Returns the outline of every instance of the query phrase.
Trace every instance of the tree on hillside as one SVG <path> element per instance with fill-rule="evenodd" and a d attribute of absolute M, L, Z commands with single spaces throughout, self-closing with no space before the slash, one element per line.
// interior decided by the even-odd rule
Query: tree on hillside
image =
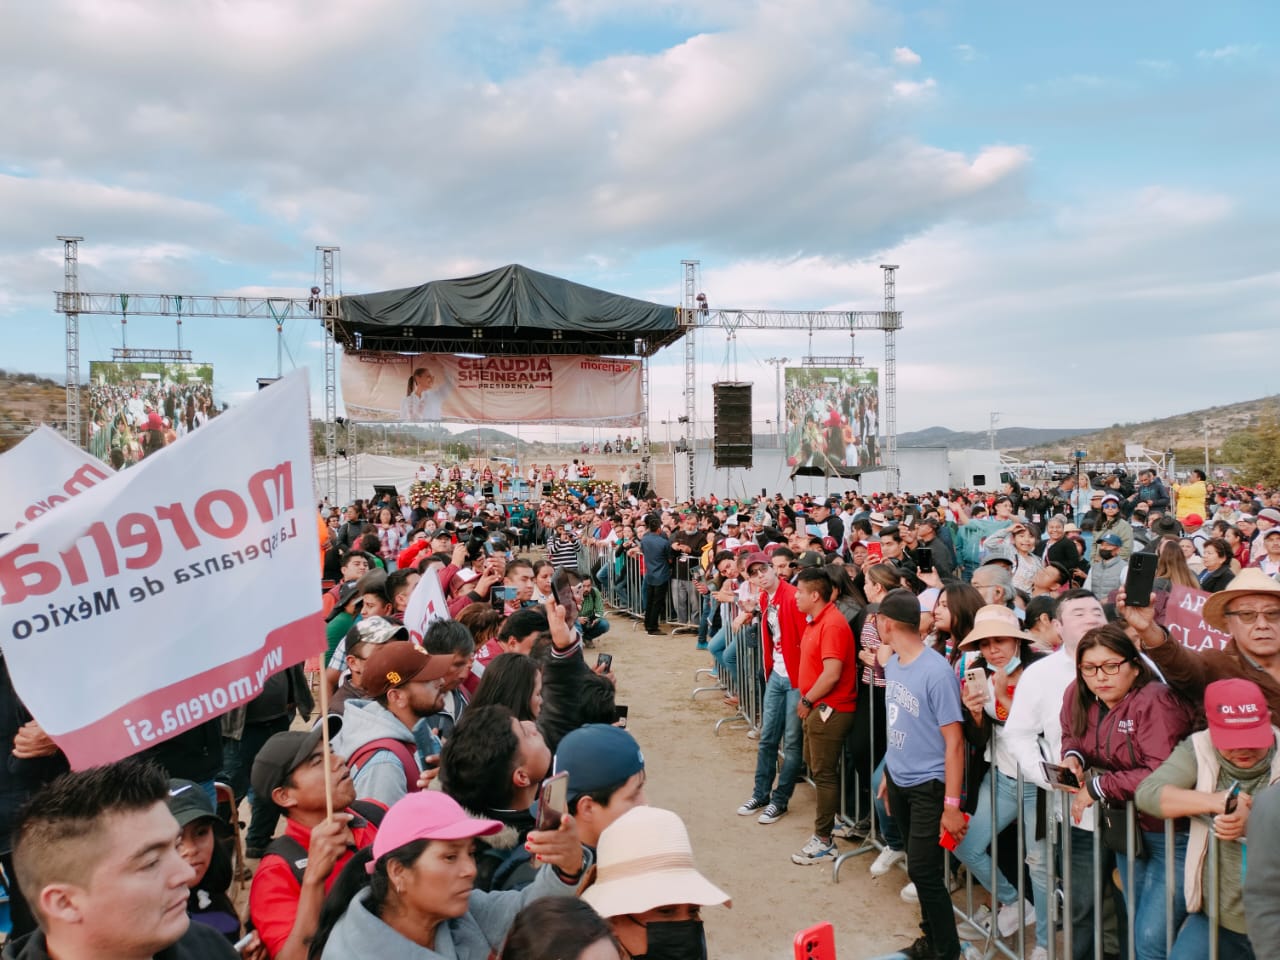
<path fill-rule="evenodd" d="M 1237 465 L 1245 482 L 1270 486 L 1280 485 L 1280 417 L 1275 410 L 1260 415 L 1256 425 L 1229 434 L 1224 440 L 1222 446 L 1222 460 Z"/>

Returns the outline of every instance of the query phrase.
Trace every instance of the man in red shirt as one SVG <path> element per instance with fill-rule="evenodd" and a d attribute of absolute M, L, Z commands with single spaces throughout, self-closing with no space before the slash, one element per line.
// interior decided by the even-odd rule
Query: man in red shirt
<path fill-rule="evenodd" d="M 801 851 L 792 855 L 792 862 L 803 865 L 830 862 L 838 855 L 831 835 L 839 803 L 839 765 L 844 742 L 853 724 L 857 690 L 856 649 L 852 631 L 843 615 L 833 603 L 834 585 L 826 572 L 820 566 L 801 569 L 797 576 L 795 597 L 798 610 L 810 619 L 802 637 L 798 668 L 800 697 L 796 712 L 804 724 L 804 745 L 805 757 L 816 788 L 816 807 L 814 835 Z"/>
<path fill-rule="evenodd" d="M 250 916 L 273 960 L 305 960 L 310 939 L 316 932 L 323 900 L 335 878 L 356 850 L 371 843 L 377 831 L 376 825 L 349 807 L 356 802 L 356 791 L 343 757 L 332 753 L 326 770 L 321 745 L 322 726 L 309 731 L 285 731 L 270 737 L 256 756 L 250 777 L 256 795 L 270 797 L 287 817 L 284 835 L 271 843 L 261 861 L 250 890 Z M 325 779 L 332 784 L 334 817 L 326 820 Z M 335 733 L 341 722 L 336 717 L 329 717 L 329 733 Z M 381 805 L 365 806 L 371 814 L 376 808 L 380 821 Z"/>
<path fill-rule="evenodd" d="M 803 726 L 797 712 L 800 696 L 799 682 L 800 640 L 807 624 L 796 603 L 796 588 L 780 578 L 769 556 L 761 551 L 746 556 L 744 563 L 751 586 L 756 590 L 760 612 L 760 630 L 765 678 L 762 721 L 752 797 L 736 811 L 745 817 L 760 809 L 759 824 L 772 824 L 786 814 L 795 783 L 799 777 L 803 761 Z M 778 770 L 778 750 L 780 742 L 785 752 L 776 787 L 773 779 Z"/>

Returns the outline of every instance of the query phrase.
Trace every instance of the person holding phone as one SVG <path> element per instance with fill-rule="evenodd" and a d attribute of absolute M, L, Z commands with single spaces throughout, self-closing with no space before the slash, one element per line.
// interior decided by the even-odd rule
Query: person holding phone
<path fill-rule="evenodd" d="M 1104 607 L 1092 593 L 1078 589 L 1065 592 L 1057 601 L 1052 618 L 1063 641 L 1060 649 L 1025 668 L 1017 697 L 1013 699 L 1005 726 L 1005 743 L 1016 758 L 1023 778 L 1046 790 L 1051 788 L 1042 769 L 1041 739 L 1046 743 L 1049 756 L 1061 756 L 1061 712 L 1065 694 L 1077 677 L 1076 650 L 1084 634 L 1107 623 Z M 1092 850 L 1093 811 L 1087 810 L 1078 825 L 1072 825 L 1071 874 L 1071 920 L 1077 926 L 1091 924 L 1094 882 Z M 1027 863 L 1033 882 L 1047 887 L 1048 866 L 1043 841 L 1026 845 Z M 1074 960 L 1085 960 L 1092 955 L 1092 940 L 1074 939 Z M 1119 945 L 1113 940 L 1103 943 L 1108 952 L 1118 952 Z M 1031 960 L 1043 960 L 1048 951 L 1038 947 Z M 1048 832 L 1037 828 L 1036 834 Z"/>
<path fill-rule="evenodd" d="M 533 882 L 522 890 L 485 892 L 474 889 L 476 865 L 472 850 L 476 838 L 500 833 L 504 825 L 495 820 L 471 818 L 453 798 L 435 790 L 405 796 L 389 809 L 372 844 L 352 856 L 327 897 L 309 957 L 325 960 L 353 960 L 373 956 L 453 957 L 457 960 L 487 960 L 506 935 L 520 909 L 535 900 L 550 896 L 572 897 L 593 856 L 578 842 L 572 817 L 564 817 L 558 829 L 529 833 L 530 851 L 542 865 Z"/>
<path fill-rule="evenodd" d="M 1018 794 L 1017 761 L 1004 743 L 1002 731 L 1026 665 L 1039 659 L 1032 646 L 1033 638 L 1024 632 L 1013 611 L 1001 605 L 985 605 L 975 612 L 972 626 L 959 645 L 962 651 L 979 654 L 976 659 L 967 659 L 961 694 L 965 709 L 964 730 L 966 740 L 988 766 L 976 790 L 971 790 L 966 808 L 971 808 L 970 828 L 954 853 L 978 883 L 991 890 L 993 840 L 1017 818 L 1019 807 L 1023 811 L 1027 843 L 1034 843 L 1036 787 L 1026 783 Z M 1002 870 L 995 874 L 998 909 L 996 920 L 999 936 L 1008 937 L 1035 918 L 1037 926 L 1037 945 L 1047 948 L 1049 929 L 1047 914 L 1048 891 L 1033 884 L 1033 902 L 1041 908 L 1037 916 L 1032 905 L 1019 899 L 1017 887 Z M 987 936 L 980 924 L 966 924 L 960 931 L 976 939 Z M 995 795 L 994 819 L 991 795 Z"/>
<path fill-rule="evenodd" d="M 1223 960 L 1246 960 L 1272 956 L 1250 940 L 1251 921 L 1244 889 L 1246 864 L 1246 837 L 1253 837 L 1255 845 L 1274 844 L 1275 836 L 1253 831 L 1250 816 L 1255 796 L 1280 781 L 1280 732 L 1259 683 L 1238 678 L 1214 681 L 1205 688 L 1203 700 L 1207 729 L 1192 734 L 1177 745 L 1167 759 L 1138 787 L 1136 801 L 1141 812 L 1164 819 L 1190 817 L 1183 888 L 1188 914 L 1169 955 L 1170 960 L 1197 960 L 1209 956 L 1213 926 L 1208 915 L 1209 887 L 1213 874 L 1209 854 L 1209 830 L 1217 836 L 1217 882 L 1218 956 Z"/>
<path fill-rule="evenodd" d="M 1062 761 L 1075 775 L 1081 785 L 1071 803 L 1071 816 L 1078 824 L 1086 809 L 1096 804 L 1104 806 L 1103 871 L 1109 873 L 1111 858 L 1115 857 L 1125 897 L 1134 900 L 1135 955 L 1141 960 L 1164 960 L 1166 941 L 1166 862 L 1173 860 L 1175 876 L 1181 876 L 1186 855 L 1187 835 L 1185 828 L 1175 831 L 1173 849 L 1167 848 L 1163 823 L 1150 815 L 1140 816 L 1138 848 L 1129 850 L 1123 832 L 1125 802 L 1133 799 L 1138 788 L 1193 728 L 1192 708 L 1160 681 L 1120 624 L 1108 624 L 1085 633 L 1076 650 L 1077 679 L 1065 695 L 1062 710 Z M 1181 926 L 1187 907 L 1179 889 L 1172 899 L 1174 930 Z M 1077 941 L 1092 942 L 1092 922 L 1074 927 Z M 1133 859 L 1134 889 L 1128 889 L 1129 859 Z M 1117 904 L 1119 917 L 1124 915 L 1122 904 Z"/>

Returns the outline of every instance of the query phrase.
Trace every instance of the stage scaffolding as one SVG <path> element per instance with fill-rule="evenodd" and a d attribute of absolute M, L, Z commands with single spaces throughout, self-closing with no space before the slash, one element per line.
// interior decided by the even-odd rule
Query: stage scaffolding
<path fill-rule="evenodd" d="M 324 493 L 332 504 L 338 504 L 337 342 L 334 330 L 342 323 L 342 297 L 337 288 L 339 246 L 316 246 L 322 280 L 305 298 L 204 295 L 96 293 L 79 290 L 78 248 L 83 236 L 58 236 L 64 247 L 64 289 L 55 292 L 55 311 L 64 315 L 66 336 L 66 436 L 83 447 L 86 442 L 81 401 L 79 319 L 86 315 L 173 317 L 180 326 L 184 319 L 273 319 L 279 326 L 284 320 L 316 319 L 324 328 Z M 686 387 L 684 393 L 689 442 L 686 497 L 693 493 L 697 414 L 696 387 L 696 332 L 719 327 L 732 337 L 740 330 L 799 330 L 813 332 L 847 331 L 851 338 L 858 331 L 883 331 L 885 342 L 884 370 L 884 464 L 893 490 L 898 486 L 896 419 L 896 332 L 902 328 L 902 314 L 896 308 L 896 265 L 884 264 L 884 308 L 873 311 L 810 311 L 708 308 L 705 296 L 697 291 L 699 260 L 685 260 L 682 305 L 676 309 L 680 336 L 685 340 Z M 631 346 L 641 363 L 645 414 L 642 426 L 642 467 L 647 481 L 652 481 L 649 422 L 651 349 L 639 338 Z M 578 353 L 571 337 L 554 344 L 554 353 Z M 125 347 L 119 353 L 140 356 L 154 351 Z M 432 337 L 421 340 L 429 352 Z"/>

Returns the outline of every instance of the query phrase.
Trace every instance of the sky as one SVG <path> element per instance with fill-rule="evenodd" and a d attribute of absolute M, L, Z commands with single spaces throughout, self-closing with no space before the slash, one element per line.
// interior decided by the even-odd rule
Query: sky
<path fill-rule="evenodd" d="M 1280 192 L 1277 188 L 1277 7 L 1258 3 L 1065 4 L 779 0 L 467 0 L 204 0 L 51 0 L 9 6 L 0 40 L 0 326 L 6 333 L 0 367 L 62 376 L 66 336 L 51 293 L 62 285 L 60 233 L 80 235 L 82 291 L 303 296 L 318 279 L 316 244 L 340 245 L 341 291 L 368 292 L 470 274 L 513 262 L 626 295 L 678 304 L 684 259 L 700 260 L 700 287 L 715 308 L 879 309 L 882 262 L 898 263 L 898 429 L 985 429 L 994 410 L 1003 426 L 1100 427 L 1279 393 L 1272 349 L 1280 305 Z M 698 337 L 699 433 L 708 434 L 713 380 L 753 380 L 756 430 L 775 415 L 774 371 L 765 358 L 847 353 L 848 335 L 786 332 L 726 336 L 715 330 Z M 235 404 L 276 371 L 277 336 L 270 320 L 188 320 L 183 344 L 216 368 L 218 396 Z M 684 350 L 679 344 L 653 360 L 652 432 L 683 411 Z M 322 332 L 314 321 L 287 322 L 283 367 L 310 366 L 317 411 L 322 404 Z M 106 360 L 123 335 L 118 316 L 82 318 L 81 358 Z M 173 322 L 129 320 L 129 346 L 175 347 Z M 852 348 L 870 366 L 883 362 L 882 336 L 863 332 Z"/>

